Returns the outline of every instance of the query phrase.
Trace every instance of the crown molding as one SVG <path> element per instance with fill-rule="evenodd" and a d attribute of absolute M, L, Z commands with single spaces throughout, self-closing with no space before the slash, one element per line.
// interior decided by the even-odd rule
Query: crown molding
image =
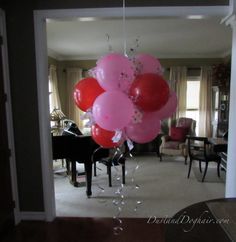
<path fill-rule="evenodd" d="M 48 56 L 55 59 L 59 61 L 63 60 L 63 55 L 62 55 L 57 52 L 53 50 L 48 48 L 47 50 L 48 54 Z"/>
<path fill-rule="evenodd" d="M 181 54 L 177 55 L 173 54 L 157 54 L 159 55 L 154 54 L 154 56 L 156 56 L 160 59 L 197 59 L 204 58 L 202 59 L 211 58 L 224 58 L 231 54 L 231 49 L 221 53 L 215 54 Z M 48 51 L 48 56 L 49 56 L 59 61 L 73 61 L 92 60 L 97 60 L 103 55 L 99 56 L 73 56 L 73 57 L 61 55 L 53 51 L 51 52 Z"/>

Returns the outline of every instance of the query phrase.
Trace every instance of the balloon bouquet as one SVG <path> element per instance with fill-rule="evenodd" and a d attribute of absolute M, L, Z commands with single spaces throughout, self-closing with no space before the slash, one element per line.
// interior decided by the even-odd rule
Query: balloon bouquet
<path fill-rule="evenodd" d="M 175 92 L 170 89 L 168 84 L 162 76 L 162 68 L 158 59 L 148 54 L 138 54 L 130 59 L 124 55 L 117 53 L 110 53 L 100 58 L 97 62 L 96 68 L 91 69 L 92 77 L 84 78 L 76 84 L 74 92 L 74 99 L 77 107 L 89 114 L 91 126 L 91 135 L 95 142 L 104 148 L 113 148 L 121 146 L 126 141 L 131 142 L 133 141 L 140 144 L 152 141 L 160 133 L 160 121 L 169 117 L 175 112 L 177 105 L 177 98 Z"/>

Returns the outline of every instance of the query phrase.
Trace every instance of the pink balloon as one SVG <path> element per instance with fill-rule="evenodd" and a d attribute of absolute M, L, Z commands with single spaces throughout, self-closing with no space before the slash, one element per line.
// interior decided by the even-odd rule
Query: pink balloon
<path fill-rule="evenodd" d="M 171 90 L 170 89 L 170 93 L 169 98 L 166 104 L 159 110 L 155 112 L 154 112 L 157 118 L 160 118 L 158 119 L 163 120 L 169 117 L 176 111 L 177 105 L 177 97 L 175 92 Z"/>
<path fill-rule="evenodd" d="M 152 141 L 157 136 L 160 131 L 160 120 L 156 118 L 156 116 L 154 112 L 147 112 L 143 114 L 142 122 L 138 123 L 136 123 L 130 122 L 125 128 L 125 132 L 128 138 L 132 140 L 137 143 L 146 143 Z"/>
<path fill-rule="evenodd" d="M 99 83 L 103 89 L 108 90 L 118 90 L 127 91 L 131 85 L 132 82 L 134 78 L 134 65 L 128 58 L 123 55 L 116 53 L 112 53 L 104 56 L 99 59 L 97 63 L 96 72 L 96 77 Z"/>
<path fill-rule="evenodd" d="M 101 128 L 112 131 L 119 130 L 125 127 L 130 121 L 134 112 L 134 107 L 132 101 L 125 94 L 120 91 L 107 91 L 98 96 L 94 102 L 92 110 L 93 116 L 95 121 Z"/>
<path fill-rule="evenodd" d="M 160 64 L 159 60 L 155 57 L 151 55 L 145 54 L 139 54 L 134 57 L 134 61 L 136 68 L 137 75 L 141 74 L 150 73 L 158 74 L 162 76 L 163 73 L 161 64 Z"/>

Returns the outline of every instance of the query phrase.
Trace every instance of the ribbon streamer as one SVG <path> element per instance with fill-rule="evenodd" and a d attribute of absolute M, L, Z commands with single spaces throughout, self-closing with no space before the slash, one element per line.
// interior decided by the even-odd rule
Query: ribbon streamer
<path fill-rule="evenodd" d="M 126 38 L 126 17 L 125 4 L 125 0 L 123 0 L 123 9 L 122 7 L 123 13 L 123 39 L 124 51 L 124 55 L 127 56 L 127 50 L 126 52 L 127 47 Z"/>
<path fill-rule="evenodd" d="M 125 197 L 123 193 L 124 184 L 122 184 L 122 180 L 120 176 L 118 176 L 116 180 L 121 182 L 121 184 L 120 186 L 115 192 L 118 198 L 113 200 L 113 205 L 117 207 L 117 213 L 113 218 L 117 224 L 114 228 L 113 226 L 113 231 L 115 235 L 119 235 L 123 230 L 122 226 L 122 220 L 120 219 L 120 215 L 123 209 L 123 207 L 125 204 Z M 124 158 L 125 154 L 118 148 L 117 148 L 115 153 L 113 157 L 115 160 L 116 164 L 117 164 L 121 163 L 121 159 Z M 117 170 L 116 166 L 115 167 Z"/>
<path fill-rule="evenodd" d="M 129 151 L 131 151 L 134 147 L 133 143 L 128 137 L 126 140 L 128 148 L 129 148 Z M 131 154 L 130 153 L 130 155 L 131 155 Z"/>
<path fill-rule="evenodd" d="M 108 51 L 111 52 L 113 51 L 112 47 L 110 43 L 110 35 L 107 33 L 106 32 L 106 36 L 108 44 Z"/>
<path fill-rule="evenodd" d="M 112 138 L 112 141 L 115 143 L 117 143 L 121 140 L 122 136 L 122 131 L 121 130 L 117 130 L 116 129 L 115 134 Z"/>
<path fill-rule="evenodd" d="M 139 47 L 139 37 L 140 39 L 139 35 L 135 40 L 133 45 L 134 46 L 130 48 L 128 54 L 130 57 L 131 55 L 131 59 L 132 61 L 132 56 L 134 56 L 136 54 L 137 50 Z"/>
<path fill-rule="evenodd" d="M 140 189 L 140 187 L 135 181 L 135 174 L 136 172 L 139 168 L 139 161 L 133 157 L 133 155 L 129 152 L 130 159 L 131 158 L 136 160 L 136 165 L 132 172 L 131 181 L 133 185 L 131 189 L 135 189 L 136 191 Z M 138 210 L 139 205 L 143 204 L 142 203 L 142 201 L 138 200 L 136 200 L 134 210 L 136 213 Z"/>
<path fill-rule="evenodd" d="M 90 120 L 85 124 L 85 127 L 89 127 L 90 128 L 95 122 L 92 114 L 92 110 L 90 109 L 88 109 L 85 113 L 80 116 L 81 120 L 88 120 L 86 119 Z"/>

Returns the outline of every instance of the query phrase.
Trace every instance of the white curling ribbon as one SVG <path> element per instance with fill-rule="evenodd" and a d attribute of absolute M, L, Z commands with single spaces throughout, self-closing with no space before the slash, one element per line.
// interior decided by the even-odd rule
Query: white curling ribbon
<path fill-rule="evenodd" d="M 159 67 L 161 68 L 157 68 L 157 74 L 161 76 L 162 76 L 165 70 L 163 67 Z"/>
<path fill-rule="evenodd" d="M 117 143 L 121 140 L 122 136 L 122 131 L 120 130 L 116 130 L 115 134 L 112 138 L 112 141 L 115 143 Z"/>
<path fill-rule="evenodd" d="M 123 228 L 119 226 L 113 228 L 114 234 L 115 235 L 119 235 L 123 230 Z"/>
<path fill-rule="evenodd" d="M 113 219 L 117 220 L 121 225 L 123 223 L 121 219 L 120 220 L 117 216 L 113 216 Z"/>
<path fill-rule="evenodd" d="M 93 76 L 91 77 L 96 78 L 96 70 L 97 72 L 96 67 L 93 68 L 89 70 L 88 71 L 89 76 Z"/>
<path fill-rule="evenodd" d="M 137 191 L 140 187 L 137 183 L 135 187 L 137 189 Z"/>
<path fill-rule="evenodd" d="M 127 145 L 130 151 L 134 148 L 133 142 L 129 139 L 127 139 Z"/>
<path fill-rule="evenodd" d="M 119 187 L 115 193 L 116 194 L 121 194 L 122 190 L 122 187 L 120 187 L 120 189 Z"/>
<path fill-rule="evenodd" d="M 91 128 L 94 123 L 94 121 L 93 120 L 89 120 L 85 125 L 86 128 Z"/>
<path fill-rule="evenodd" d="M 87 120 L 88 118 L 88 121 L 85 125 L 86 128 L 89 128 L 95 123 L 91 109 L 88 109 L 85 113 L 80 116 L 81 120 Z"/>
<path fill-rule="evenodd" d="M 83 120 L 87 119 L 87 113 L 84 113 L 80 115 L 80 119 Z"/>
<path fill-rule="evenodd" d="M 113 202 L 113 203 L 116 207 L 119 203 L 119 201 L 114 199 Z"/>
<path fill-rule="evenodd" d="M 138 200 L 137 202 L 136 200 L 136 205 L 134 209 L 135 212 L 137 212 L 138 208 L 139 205 L 143 203 L 142 202 Z"/>
<path fill-rule="evenodd" d="M 80 115 L 80 119 L 83 120 L 91 118 L 90 117 L 89 111 L 86 112 Z"/>
<path fill-rule="evenodd" d="M 93 118 L 92 111 L 93 110 L 89 109 L 79 117 L 83 120 L 88 119 L 92 119 Z"/>
<path fill-rule="evenodd" d="M 104 188 L 97 184 L 98 188 L 102 191 L 100 192 L 103 192 L 106 190 Z"/>

